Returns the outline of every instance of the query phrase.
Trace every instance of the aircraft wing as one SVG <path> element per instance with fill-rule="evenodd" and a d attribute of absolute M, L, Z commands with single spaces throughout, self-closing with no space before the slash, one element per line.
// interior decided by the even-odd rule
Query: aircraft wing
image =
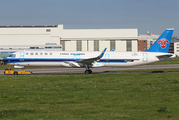
<path fill-rule="evenodd" d="M 105 53 L 107 48 L 105 48 L 99 56 L 92 58 L 81 60 L 77 60 L 76 62 L 80 64 L 92 65 L 92 63 L 98 60 L 103 57 L 104 53 Z"/>

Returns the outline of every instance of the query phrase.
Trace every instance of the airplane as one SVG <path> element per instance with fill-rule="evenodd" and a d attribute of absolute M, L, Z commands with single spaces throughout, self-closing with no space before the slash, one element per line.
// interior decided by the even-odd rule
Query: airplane
<path fill-rule="evenodd" d="M 92 52 L 88 51 L 43 51 L 45 50 L 39 51 L 28 51 L 30 50 L 24 51 L 16 52 L 12 54 L 8 57 L 3 60 L 5 64 L 14 66 L 16 68 L 20 68 L 24 69 L 26 65 L 27 66 L 61 66 L 70 67 L 85 68 L 85 74 L 91 74 L 92 72 L 91 68 L 102 67 L 128 67 L 147 64 L 160 61 L 165 60 L 172 57 L 172 58 L 176 57 L 176 55 L 168 52 L 172 36 L 174 29 L 166 29 L 151 47 L 147 50 L 143 52 L 120 52 L 114 51 L 106 52 L 106 47 L 102 52 L 96 51 Z"/>

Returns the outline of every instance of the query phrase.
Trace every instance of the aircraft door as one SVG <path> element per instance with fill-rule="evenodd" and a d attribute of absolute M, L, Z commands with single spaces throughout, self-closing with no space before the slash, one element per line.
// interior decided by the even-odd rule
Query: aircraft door
<path fill-rule="evenodd" d="M 18 57 L 23 58 L 24 58 L 25 52 L 20 52 L 20 56 Z"/>
<path fill-rule="evenodd" d="M 105 63 L 109 63 L 110 54 L 105 54 Z"/>
<path fill-rule="evenodd" d="M 20 61 L 24 61 L 24 58 L 25 52 L 20 52 L 20 57 L 19 55 Z"/>
<path fill-rule="evenodd" d="M 80 60 L 80 54 L 74 54 L 73 58 L 74 56 L 74 60 Z"/>
<path fill-rule="evenodd" d="M 148 53 L 143 53 L 143 62 L 148 62 Z"/>

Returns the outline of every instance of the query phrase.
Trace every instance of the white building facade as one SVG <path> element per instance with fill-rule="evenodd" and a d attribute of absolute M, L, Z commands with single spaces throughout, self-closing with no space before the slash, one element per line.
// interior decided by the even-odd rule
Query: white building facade
<path fill-rule="evenodd" d="M 138 29 L 63 29 L 63 25 L 56 25 L 52 26 L 0 26 L 0 45 L 6 46 L 17 45 L 36 45 L 36 46 L 40 45 L 44 45 L 48 43 L 53 44 L 62 45 L 62 50 L 65 51 L 102 51 L 105 47 L 109 51 L 113 49 L 116 51 L 137 51 L 138 49 Z"/>
<path fill-rule="evenodd" d="M 174 54 L 177 54 L 179 57 L 179 37 L 173 37 L 174 47 Z"/>

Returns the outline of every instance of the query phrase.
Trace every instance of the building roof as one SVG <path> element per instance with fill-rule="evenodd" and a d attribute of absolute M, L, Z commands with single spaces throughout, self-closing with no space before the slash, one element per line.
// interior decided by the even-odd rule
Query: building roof
<path fill-rule="evenodd" d="M 57 27 L 59 25 L 51 25 L 37 26 L 34 25 L 30 26 L 22 26 L 24 25 L 18 26 L 12 26 L 6 25 L 8 26 L 0 26 L 0 28 L 46 28 L 47 26 L 47 28 L 51 27 L 49 28 L 53 27 Z"/>

